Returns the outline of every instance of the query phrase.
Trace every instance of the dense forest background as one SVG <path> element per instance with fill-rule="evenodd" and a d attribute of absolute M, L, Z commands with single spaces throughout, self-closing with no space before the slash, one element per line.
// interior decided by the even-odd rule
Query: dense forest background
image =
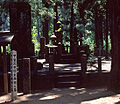
<path fill-rule="evenodd" d="M 10 30 L 9 13 L 9 2 L 14 1 L 28 1 L 31 6 L 31 15 L 32 23 L 31 27 L 32 33 L 32 42 L 34 43 L 35 49 L 37 52 L 40 50 L 40 37 L 44 36 L 44 31 L 45 33 L 44 26 L 46 23 L 47 21 L 48 27 L 48 36 L 50 37 L 53 33 L 55 30 L 55 21 L 60 22 L 61 24 L 61 28 L 63 36 L 63 43 L 66 47 L 66 45 L 70 46 L 70 34 L 76 33 L 77 35 L 77 41 L 79 45 L 81 44 L 80 42 L 82 39 L 82 44 L 88 44 L 90 47 L 91 55 L 93 55 L 94 51 L 94 49 L 96 46 L 98 40 L 96 39 L 95 34 L 99 34 L 102 36 L 102 40 L 101 47 L 103 50 L 103 52 L 106 48 L 106 37 L 108 37 L 108 51 L 109 53 L 111 49 L 110 34 L 108 26 L 106 26 L 106 24 L 109 25 L 109 22 L 105 22 L 108 21 L 106 13 L 107 13 L 107 1 L 105 0 L 1 0 L 0 5 L 0 31 L 8 31 Z M 76 30 L 76 32 L 73 31 Z"/>

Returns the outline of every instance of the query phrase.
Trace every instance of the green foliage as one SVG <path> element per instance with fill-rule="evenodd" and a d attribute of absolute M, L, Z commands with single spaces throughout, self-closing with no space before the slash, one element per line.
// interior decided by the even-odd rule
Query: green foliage
<path fill-rule="evenodd" d="M 110 54 L 111 48 L 111 43 L 110 34 L 108 37 L 108 50 Z"/>
<path fill-rule="evenodd" d="M 94 34 L 95 36 L 94 32 L 90 32 L 92 33 L 90 34 L 85 35 L 82 39 L 83 39 L 83 44 L 85 44 L 89 45 L 91 53 L 94 51 L 95 42 L 94 39 Z"/>
<path fill-rule="evenodd" d="M 110 35 L 108 35 L 108 50 L 109 54 L 111 50 L 111 42 Z M 106 47 L 106 42 L 107 41 L 103 40 L 103 48 L 105 51 Z"/>
<path fill-rule="evenodd" d="M 37 30 L 35 26 L 33 26 L 32 31 L 32 41 L 34 44 L 35 52 L 40 50 L 40 44 L 37 39 Z"/>
<path fill-rule="evenodd" d="M 6 49 L 9 54 L 11 51 L 10 44 L 8 44 L 8 47 L 7 45 Z"/>
<path fill-rule="evenodd" d="M 50 23 L 49 31 L 48 35 L 51 36 L 52 35 L 54 31 L 54 27 L 53 23 Z"/>
<path fill-rule="evenodd" d="M 71 11 L 71 7 L 72 1 L 74 4 L 74 8 L 73 6 L 74 12 L 74 25 L 73 29 L 76 25 L 77 31 L 78 29 L 78 34 L 81 33 L 82 33 L 83 37 L 83 44 L 88 44 L 90 47 L 90 51 L 92 52 L 94 51 L 95 41 L 95 23 L 94 25 L 95 17 L 95 10 L 96 6 L 98 11 L 99 9 L 99 15 L 103 15 L 103 16 L 105 20 L 105 8 L 106 0 L 97 0 L 90 2 L 89 2 L 86 0 L 49 0 L 29 0 L 30 3 L 32 8 L 32 27 L 33 25 L 32 32 L 32 40 L 35 46 L 35 50 L 39 51 L 40 44 L 37 38 L 40 38 L 40 36 L 43 36 L 42 27 L 44 21 L 48 20 L 49 22 L 49 31 L 48 33 L 49 37 L 53 34 L 54 30 L 54 26 L 53 21 L 54 20 L 56 15 L 54 11 L 54 7 L 56 3 L 59 5 L 58 10 L 58 16 L 59 14 L 58 21 L 62 21 L 62 26 L 59 31 L 63 30 L 63 43 L 66 47 L 66 45 L 70 46 L 70 29 Z M 84 9 L 83 12 L 79 9 L 79 4 L 80 4 L 84 7 L 81 9 Z M 111 48 L 110 39 L 109 37 L 109 39 L 109 52 Z M 80 13 L 85 13 L 84 14 L 84 18 L 82 17 Z M 105 39 L 104 41 L 104 50 L 105 48 Z M 78 35 L 78 40 L 80 40 L 80 38 Z M 50 43 L 51 45 L 51 40 Z"/>

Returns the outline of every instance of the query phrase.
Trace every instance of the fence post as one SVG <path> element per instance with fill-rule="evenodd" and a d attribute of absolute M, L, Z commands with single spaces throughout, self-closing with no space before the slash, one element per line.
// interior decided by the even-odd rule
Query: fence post
<path fill-rule="evenodd" d="M 6 46 L 3 46 L 3 72 L 4 86 L 4 93 L 7 94 L 8 92 L 8 80 L 7 67 L 7 61 L 6 50 Z"/>
<path fill-rule="evenodd" d="M 86 54 L 82 54 L 82 55 L 81 68 L 83 75 L 84 77 L 87 70 L 87 55 Z"/>
<path fill-rule="evenodd" d="M 98 73 L 101 73 L 102 71 L 102 65 L 101 60 L 101 56 L 98 56 Z"/>
<path fill-rule="evenodd" d="M 23 93 L 26 94 L 31 93 L 31 76 L 30 63 L 30 58 L 23 58 L 23 70 L 22 68 L 23 72 L 22 70 L 23 74 Z"/>
<path fill-rule="evenodd" d="M 45 50 L 46 38 L 45 37 L 41 37 L 40 40 L 40 55 L 39 53 L 40 58 L 45 58 Z"/>
<path fill-rule="evenodd" d="M 10 79 L 11 84 L 10 82 L 11 88 L 11 100 L 15 100 L 17 97 L 17 52 L 13 50 L 12 49 L 10 56 L 10 67 L 11 75 L 10 77 L 11 81 Z"/>
<path fill-rule="evenodd" d="M 54 57 L 53 53 L 49 53 L 49 69 L 50 73 L 53 72 L 54 72 Z"/>

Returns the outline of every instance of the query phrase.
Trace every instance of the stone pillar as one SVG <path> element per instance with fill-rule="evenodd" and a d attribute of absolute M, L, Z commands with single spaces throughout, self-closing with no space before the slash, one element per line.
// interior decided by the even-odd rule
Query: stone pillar
<path fill-rule="evenodd" d="M 11 53 L 10 58 L 10 67 L 11 75 L 10 77 L 11 81 L 10 79 L 11 84 L 10 82 L 11 90 L 11 100 L 15 100 L 17 97 L 17 52 L 13 50 Z"/>
<path fill-rule="evenodd" d="M 55 84 L 55 79 L 54 66 L 54 54 L 52 49 L 52 52 L 49 53 L 49 76 L 50 86 L 48 87 L 53 88 L 54 88 Z"/>
<path fill-rule="evenodd" d="M 53 88 L 54 87 L 55 79 L 54 66 L 54 52 L 56 47 L 57 49 L 57 46 L 53 45 L 46 45 L 46 46 L 49 51 L 49 78 L 50 84 L 50 88 Z"/>

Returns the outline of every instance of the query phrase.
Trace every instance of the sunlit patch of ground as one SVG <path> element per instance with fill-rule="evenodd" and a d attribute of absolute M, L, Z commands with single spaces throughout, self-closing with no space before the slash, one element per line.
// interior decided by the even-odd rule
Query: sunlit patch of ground
<path fill-rule="evenodd" d="M 80 63 L 77 63 L 73 64 L 54 64 L 55 68 L 54 67 L 55 71 L 62 72 L 64 71 L 65 73 L 66 71 L 69 72 L 70 71 L 75 72 L 79 70 L 81 70 L 81 64 Z M 87 66 L 87 71 L 90 72 L 97 72 L 98 70 L 98 65 L 97 60 L 96 58 L 95 62 L 91 62 L 91 61 L 92 60 L 88 61 Z M 102 72 L 106 73 L 104 72 L 110 72 L 111 68 L 111 61 L 109 60 L 102 60 Z M 49 64 L 47 63 L 43 65 L 43 70 L 39 70 L 42 71 L 49 71 Z M 92 61 L 94 61 L 93 59 Z"/>
<path fill-rule="evenodd" d="M 84 88 L 80 88 L 70 87 L 71 88 L 67 88 L 61 89 L 55 88 L 51 90 L 45 91 L 41 91 L 37 93 L 30 94 L 21 96 L 18 96 L 17 100 L 16 100 L 12 102 L 6 103 L 7 104 L 119 104 L 120 102 L 120 94 L 117 94 L 110 91 L 106 91 L 108 90 L 105 88 L 89 89 Z"/>

